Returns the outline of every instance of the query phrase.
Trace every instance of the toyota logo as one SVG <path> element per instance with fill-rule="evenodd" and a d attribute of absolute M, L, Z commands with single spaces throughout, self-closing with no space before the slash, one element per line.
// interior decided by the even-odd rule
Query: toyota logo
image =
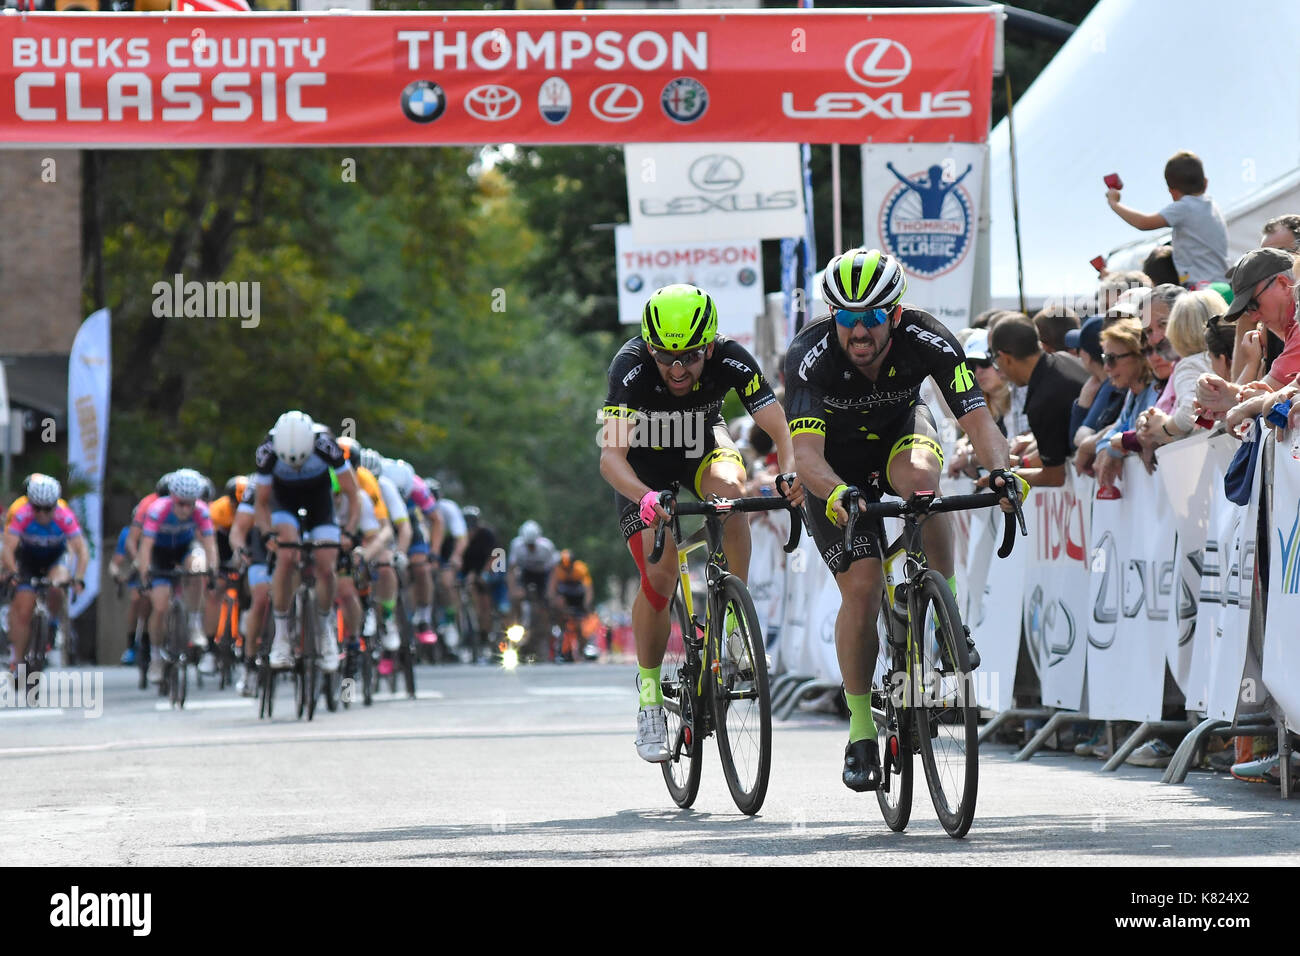
<path fill-rule="evenodd" d="M 743 178 L 743 169 L 737 160 L 730 156 L 719 154 L 709 154 L 698 158 L 690 166 L 688 176 L 691 183 L 701 190 L 708 191 L 719 191 L 737 188 Z"/>
<path fill-rule="evenodd" d="M 845 64 L 847 72 L 856 83 L 871 87 L 885 87 L 898 84 L 907 77 L 912 67 L 912 58 L 907 48 L 895 40 L 884 38 L 871 38 L 859 42 L 851 48 L 846 57 Z"/>
<path fill-rule="evenodd" d="M 521 98 L 514 90 L 500 85 L 483 85 L 471 90 L 466 96 L 464 102 L 466 111 L 472 116 L 481 120 L 494 122 L 509 119 L 521 108 Z"/>
<path fill-rule="evenodd" d="M 631 120 L 641 112 L 643 105 L 643 99 L 637 88 L 621 83 L 610 83 L 598 87 L 592 94 L 589 100 L 590 109 L 595 116 L 607 122 L 623 122 Z"/>

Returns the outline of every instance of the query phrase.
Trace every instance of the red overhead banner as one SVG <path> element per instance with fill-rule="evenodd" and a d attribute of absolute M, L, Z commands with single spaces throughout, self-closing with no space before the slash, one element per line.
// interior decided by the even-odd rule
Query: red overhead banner
<path fill-rule="evenodd" d="M 146 14 L 0 14 L 0 146 L 275 146 L 732 141 L 833 142 L 984 141 L 988 135 L 997 12 L 979 9 L 938 11 L 834 11 L 519 13 Z"/>

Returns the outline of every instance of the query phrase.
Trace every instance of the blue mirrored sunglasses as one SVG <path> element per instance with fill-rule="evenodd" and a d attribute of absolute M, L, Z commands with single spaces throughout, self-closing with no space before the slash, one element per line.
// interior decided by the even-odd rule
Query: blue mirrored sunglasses
<path fill-rule="evenodd" d="M 890 314 L 890 309 L 879 308 L 863 311 L 852 311 L 840 309 L 833 310 L 834 318 L 837 324 L 848 329 L 852 329 L 860 322 L 867 328 L 873 328 L 886 322 Z"/>

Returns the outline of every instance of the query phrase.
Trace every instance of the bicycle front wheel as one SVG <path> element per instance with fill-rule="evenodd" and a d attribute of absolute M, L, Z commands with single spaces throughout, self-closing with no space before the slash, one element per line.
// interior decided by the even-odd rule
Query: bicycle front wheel
<path fill-rule="evenodd" d="M 320 673 L 317 637 L 317 629 L 319 625 L 316 618 L 314 601 L 304 600 L 300 621 L 300 627 L 302 632 L 304 696 L 307 720 L 311 721 L 314 717 L 319 690 Z"/>
<path fill-rule="evenodd" d="M 670 795 L 680 808 L 690 808 L 698 793 L 702 768 L 700 725 L 699 715 L 701 699 L 695 696 L 694 676 L 698 671 L 698 661 L 686 644 L 693 634 L 693 627 L 687 616 L 679 590 L 673 600 L 671 616 L 680 636 L 671 636 L 661 667 L 661 680 L 667 729 L 667 743 L 671 758 L 660 765 Z"/>
<path fill-rule="evenodd" d="M 960 838 L 967 833 L 974 819 L 978 780 L 978 710 L 965 633 L 955 601 L 944 577 L 934 570 L 927 570 L 921 578 L 911 619 L 921 625 L 912 635 L 919 660 L 912 692 L 918 699 L 913 701 L 920 752 L 931 797 L 939 820 L 951 837 Z"/>
<path fill-rule="evenodd" d="M 721 585 L 720 618 L 710 622 L 713 631 L 706 667 L 711 688 L 714 723 L 725 778 L 737 808 L 747 815 L 757 814 L 764 800 L 768 784 L 771 760 L 771 710 L 764 640 L 752 599 L 744 583 L 736 576 L 726 576 Z"/>

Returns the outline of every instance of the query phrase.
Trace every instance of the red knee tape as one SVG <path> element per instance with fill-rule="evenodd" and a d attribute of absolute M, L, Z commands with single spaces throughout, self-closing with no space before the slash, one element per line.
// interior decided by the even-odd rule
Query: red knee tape
<path fill-rule="evenodd" d="M 644 594 L 655 611 L 661 611 L 669 604 L 669 598 L 658 594 L 651 586 L 646 572 L 644 550 L 640 532 L 627 539 L 628 547 L 634 559 L 640 575 L 642 593 Z"/>

